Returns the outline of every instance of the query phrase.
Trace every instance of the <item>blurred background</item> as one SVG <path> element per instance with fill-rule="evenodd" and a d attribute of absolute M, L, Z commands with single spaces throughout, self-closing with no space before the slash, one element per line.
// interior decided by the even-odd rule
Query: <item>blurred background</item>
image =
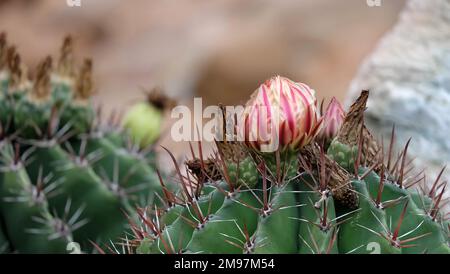
<path fill-rule="evenodd" d="M 204 104 L 236 104 L 245 103 L 246 99 L 265 79 L 278 74 L 306 83 L 317 91 L 319 98 L 335 96 L 342 100 L 363 58 L 369 54 L 381 36 L 396 22 L 398 14 L 404 5 L 404 0 L 382 1 L 381 7 L 369 7 L 366 0 L 348 0 L 344 1 L 326 0 L 156 0 L 81 0 L 81 7 L 69 7 L 65 0 L 0 0 L 0 30 L 7 31 L 10 43 L 15 43 L 23 56 L 23 60 L 32 68 L 47 54 L 57 54 L 62 38 L 67 34 L 72 34 L 76 40 L 77 57 L 92 57 L 94 62 L 97 98 L 107 109 L 127 107 L 138 100 L 144 100 L 143 90 L 158 86 L 185 104 L 193 104 L 193 96 L 202 96 Z M 176 151 L 179 146 L 186 151 L 186 144 L 170 144 L 170 140 L 163 140 L 163 144 Z"/>

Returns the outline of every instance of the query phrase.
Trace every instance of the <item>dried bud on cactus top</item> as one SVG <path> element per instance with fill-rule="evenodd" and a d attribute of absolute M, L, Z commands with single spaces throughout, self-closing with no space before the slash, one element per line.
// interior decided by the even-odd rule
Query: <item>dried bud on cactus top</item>
<path fill-rule="evenodd" d="M 20 55 L 17 52 L 15 46 L 10 46 L 7 51 L 7 59 L 8 69 L 10 74 L 10 78 L 9 85 L 11 91 L 23 90 L 28 87 L 30 83 L 27 77 L 27 69 L 24 64 L 22 64 Z"/>
<path fill-rule="evenodd" d="M 71 36 L 69 35 L 70 36 L 66 36 L 61 47 L 60 51 L 60 55 L 57 66 L 57 73 L 59 77 L 68 78 L 73 78 L 75 75 L 75 65 L 74 61 L 73 44 L 73 40 Z"/>
<path fill-rule="evenodd" d="M 31 98 L 34 102 L 46 101 L 49 99 L 51 92 L 50 74 L 52 67 L 52 58 L 49 56 L 38 65 L 37 72 L 34 84 L 33 91 L 29 94 Z"/>
<path fill-rule="evenodd" d="M 86 102 L 92 96 L 93 92 L 93 88 L 92 71 L 93 67 L 92 60 L 90 59 L 85 59 L 85 60 L 81 68 L 78 76 L 75 88 L 75 100 L 77 101 Z"/>
<path fill-rule="evenodd" d="M 1 34 L 0 32 L 0 70 L 3 70 L 6 65 L 7 61 L 6 59 L 7 55 L 7 48 L 6 37 L 6 33 L 2 32 Z"/>

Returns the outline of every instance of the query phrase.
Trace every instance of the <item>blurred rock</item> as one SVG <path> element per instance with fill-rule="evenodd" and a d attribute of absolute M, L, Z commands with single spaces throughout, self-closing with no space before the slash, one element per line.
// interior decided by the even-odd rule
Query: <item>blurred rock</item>
<path fill-rule="evenodd" d="M 450 164 L 450 0 L 411 0 L 401 15 L 400 20 L 390 33 L 383 38 L 375 50 L 363 64 L 350 88 L 350 94 L 348 103 L 356 97 L 362 89 L 369 89 L 371 93 L 368 104 L 366 119 L 371 128 L 385 137 L 389 136 L 394 122 L 397 130 L 397 145 L 403 145 L 409 137 L 413 137 L 409 151 L 410 156 L 416 158 L 415 162 L 418 168 L 427 168 L 428 181 L 433 181 L 442 166 Z M 443 181 L 450 179 L 450 172 L 446 172 Z"/>

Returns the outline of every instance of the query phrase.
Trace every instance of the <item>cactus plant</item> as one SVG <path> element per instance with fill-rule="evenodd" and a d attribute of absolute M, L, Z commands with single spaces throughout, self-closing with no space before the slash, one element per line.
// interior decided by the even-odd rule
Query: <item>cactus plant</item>
<path fill-rule="evenodd" d="M 257 139 L 247 142 L 217 141 L 217 152 L 207 159 L 203 159 L 203 153 L 199 144 L 199 155 L 187 162 L 188 174 L 184 176 L 180 173 L 181 168 L 174 161 L 182 187 L 181 193 L 165 191 L 165 202 L 163 208 L 153 204 L 139 210 L 141 222 L 131 224 L 135 239 L 126 242 L 127 252 L 146 253 L 315 253 L 381 253 L 396 254 L 419 253 L 450 253 L 447 216 L 440 211 L 445 185 L 439 179 L 428 189 L 421 174 L 414 176 L 411 162 L 407 156 L 408 143 L 398 156 L 394 157 L 393 136 L 386 154 L 384 147 L 376 141 L 364 124 L 363 115 L 369 93 L 365 90 L 344 116 L 339 129 L 326 129 L 326 138 L 333 139 L 324 142 L 323 138 L 313 138 L 324 128 L 314 125 L 324 122 L 313 113 L 303 110 L 317 111 L 314 95 L 306 85 L 295 83 L 284 78 L 276 77 L 263 84 L 255 93 L 247 105 L 243 115 L 259 115 L 255 109 L 255 98 L 267 99 L 262 104 L 272 109 L 278 107 L 282 113 L 281 145 L 276 152 L 261 151 L 260 146 L 268 141 Z M 264 119 L 244 129 L 247 137 L 264 127 L 268 129 L 271 119 Z M 257 169 L 256 179 L 248 179 L 256 177 L 248 174 Z M 252 160 L 252 165 L 239 163 Z M 289 100 L 276 100 L 285 96 Z M 295 166 L 295 172 L 291 172 L 291 166 Z M 252 124 L 245 120 L 244 126 Z"/>
<path fill-rule="evenodd" d="M 67 253 L 75 241 L 79 244 L 82 252 L 94 251 L 92 243 L 101 244 L 120 237 L 129 229 L 128 220 L 138 215 L 134 208 L 141 203 L 159 203 L 158 195 L 162 195 L 159 178 L 152 161 L 154 152 L 149 141 L 144 148 L 134 144 L 125 129 L 121 129 L 117 115 L 105 122 L 101 117 L 101 112 L 93 106 L 91 96 L 94 90 L 92 76 L 92 63 L 88 58 L 78 69 L 73 58 L 72 39 L 68 36 L 64 41 L 56 67 L 52 63 L 52 57 L 47 57 L 37 67 L 34 78 L 30 80 L 15 48 L 7 43 L 5 34 L 0 34 L 0 210 L 0 252 L 39 253 Z M 160 107 L 154 120 L 161 119 Z M 154 128 L 154 136 L 158 136 L 159 128 Z"/>
<path fill-rule="evenodd" d="M 105 246 L 112 252 L 143 253 L 353 253 L 450 253 L 450 224 L 447 215 L 441 212 L 446 185 L 440 181 L 440 175 L 429 188 L 422 173 L 414 174 L 413 163 L 407 157 L 408 144 L 394 157 L 394 130 L 387 150 L 372 135 L 364 124 L 364 112 L 369 93 L 364 90 L 346 114 L 335 98 L 321 117 L 314 91 L 306 85 L 278 76 L 268 80 L 257 89 L 245 106 L 241 124 L 231 135 L 243 134 L 244 142 L 233 139 L 217 140 L 217 152 L 205 159 L 200 143 L 197 156 L 191 146 L 192 158 L 183 169 L 168 150 L 174 164 L 177 178 L 168 182 L 154 167 L 152 146 L 160 132 L 161 111 L 171 102 L 152 92 L 149 101 L 153 106 L 138 104 L 126 116 L 123 130 L 115 116 L 104 124 L 99 110 L 94 108 L 91 99 L 93 91 L 92 62 L 87 59 L 78 70 L 73 57 L 71 37 L 65 38 L 55 69 L 51 57 L 45 58 L 39 65 L 32 80 L 14 47 L 8 45 L 5 34 L 0 34 L 0 252 L 39 253 L 66 253 L 79 243 L 82 252 L 103 251 Z M 156 119 L 155 123 L 145 123 L 151 119 Z"/>

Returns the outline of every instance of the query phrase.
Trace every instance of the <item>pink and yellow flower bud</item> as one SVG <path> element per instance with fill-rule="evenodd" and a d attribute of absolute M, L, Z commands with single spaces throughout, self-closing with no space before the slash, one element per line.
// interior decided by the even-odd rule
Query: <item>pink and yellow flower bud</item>
<path fill-rule="evenodd" d="M 323 125 L 321 130 L 317 138 L 326 142 L 330 142 L 338 133 L 343 123 L 345 115 L 345 112 L 342 106 L 337 99 L 333 97 L 327 108 L 323 117 Z"/>
<path fill-rule="evenodd" d="M 317 101 L 315 95 L 315 91 L 305 84 L 294 82 L 279 75 L 268 80 L 255 91 L 246 105 L 243 115 L 244 131 L 246 144 L 251 147 L 262 152 L 273 152 L 279 149 L 283 150 L 287 149 L 296 150 L 301 148 L 312 141 L 321 128 L 321 121 L 317 106 Z"/>

